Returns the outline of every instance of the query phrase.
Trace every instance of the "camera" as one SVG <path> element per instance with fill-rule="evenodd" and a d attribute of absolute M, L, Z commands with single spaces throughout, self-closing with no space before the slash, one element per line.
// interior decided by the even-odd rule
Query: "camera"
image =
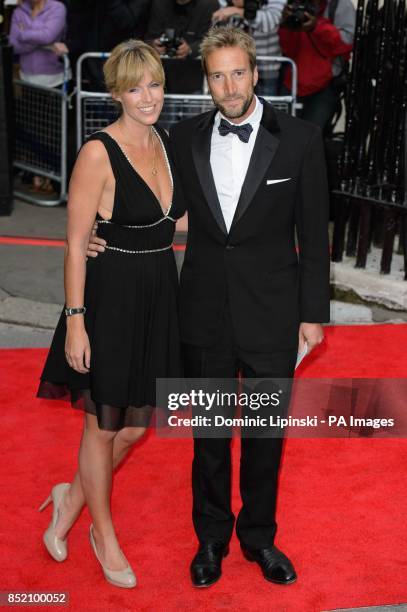
<path fill-rule="evenodd" d="M 301 30 L 302 26 L 307 20 L 305 13 L 313 15 L 317 15 L 317 7 L 315 3 L 311 0 L 288 0 L 287 6 L 292 10 L 292 14 L 285 19 L 282 25 L 287 28 L 291 30 L 296 31 Z"/>
<path fill-rule="evenodd" d="M 214 26 L 215 28 L 227 26 L 230 27 L 242 29 L 244 31 L 249 31 L 249 26 L 246 20 L 238 15 L 231 15 L 227 20 L 214 22 Z"/>
<path fill-rule="evenodd" d="M 252 28 L 250 22 L 256 18 L 258 9 L 267 4 L 267 0 L 244 0 L 244 15 L 242 18 L 239 14 L 231 15 L 226 21 L 219 21 L 214 24 L 214 27 L 228 26 L 241 29 L 246 32 L 252 34 Z M 228 6 L 234 6 L 232 0 L 228 0 Z"/>
<path fill-rule="evenodd" d="M 249 21 L 253 20 L 257 17 L 257 12 L 260 8 L 266 4 L 266 0 L 244 0 L 244 18 Z"/>
<path fill-rule="evenodd" d="M 166 51 L 166 55 L 173 58 L 176 54 L 177 50 L 183 41 L 183 37 L 179 35 L 175 29 L 170 28 L 165 30 L 161 35 L 159 39 L 159 42 L 161 46 L 165 47 Z"/>

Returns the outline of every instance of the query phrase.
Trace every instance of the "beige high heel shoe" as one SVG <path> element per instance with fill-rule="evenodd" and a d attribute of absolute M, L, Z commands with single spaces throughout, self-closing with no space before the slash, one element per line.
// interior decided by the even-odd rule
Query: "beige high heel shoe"
<path fill-rule="evenodd" d="M 131 588 L 135 587 L 137 583 L 135 575 L 129 563 L 126 569 L 120 570 L 112 570 L 105 567 L 100 560 L 98 555 L 94 538 L 93 533 L 93 524 L 91 524 L 89 533 L 90 541 L 93 550 L 95 555 L 101 566 L 105 577 L 108 582 L 118 587 L 127 588 Z"/>
<path fill-rule="evenodd" d="M 46 506 L 52 501 L 53 503 L 53 512 L 51 521 L 47 529 L 43 535 L 43 541 L 49 553 L 56 561 L 61 562 L 67 558 L 68 551 L 67 546 L 67 539 L 63 540 L 57 537 L 55 533 L 55 529 L 59 514 L 59 508 L 66 492 L 71 487 L 70 483 L 60 483 L 53 487 L 49 496 L 48 497 L 39 508 L 39 512 L 43 511 Z"/>

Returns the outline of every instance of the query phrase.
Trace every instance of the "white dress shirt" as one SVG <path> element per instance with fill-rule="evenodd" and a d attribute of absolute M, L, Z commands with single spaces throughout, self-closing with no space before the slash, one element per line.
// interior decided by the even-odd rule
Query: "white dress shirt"
<path fill-rule="evenodd" d="M 210 162 L 216 188 L 227 231 L 229 232 L 239 199 L 241 191 L 247 172 L 263 113 L 263 105 L 255 95 L 256 104 L 255 109 L 247 119 L 239 125 L 250 123 L 253 129 L 248 143 L 242 142 L 236 134 L 230 133 L 224 137 L 219 134 L 218 128 L 222 118 L 228 121 L 219 111 L 215 116 L 211 142 Z"/>

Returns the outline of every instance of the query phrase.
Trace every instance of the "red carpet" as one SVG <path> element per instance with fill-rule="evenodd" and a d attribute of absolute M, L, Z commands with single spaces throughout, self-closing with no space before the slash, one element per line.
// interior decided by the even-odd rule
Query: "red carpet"
<path fill-rule="evenodd" d="M 0 555 L 1 590 L 28 591 L 69 591 L 71 610 L 126 611 L 217 611 L 238 609 L 242 611 L 312 612 L 340 608 L 407 602 L 407 552 L 406 490 L 407 444 L 405 440 L 332 439 L 328 440 L 287 440 L 282 473 L 278 515 L 280 524 L 277 543 L 294 560 L 299 576 L 297 584 L 281 588 L 264 581 L 257 566 L 242 559 L 236 538 L 232 540 L 231 553 L 224 563 L 224 575 L 219 583 L 207 590 L 193 590 L 187 570 L 196 546 L 190 518 L 190 481 L 191 441 L 161 440 L 152 434 L 133 451 L 115 480 L 113 512 L 120 541 L 138 576 L 139 585 L 133 591 L 120 590 L 107 584 L 89 546 L 87 531 L 90 520 L 85 510 L 69 536 L 70 556 L 66 562 L 58 564 L 49 557 L 40 539 L 50 517 L 50 506 L 41 515 L 36 511 L 54 483 L 71 479 L 76 466 L 76 455 L 82 427 L 82 415 L 65 404 L 34 399 L 38 376 L 45 356 L 45 350 L 1 350 L 0 400 L 3 413 L 1 479 L 3 492 L 1 504 L 0 528 L 2 545 Z M 301 367 L 300 375 L 318 377 L 405 377 L 407 372 L 407 325 L 328 328 L 326 344 Z M 239 503 L 235 469 L 234 508 L 238 509 Z M 235 442 L 234 449 L 236 468 L 238 446 Z"/>

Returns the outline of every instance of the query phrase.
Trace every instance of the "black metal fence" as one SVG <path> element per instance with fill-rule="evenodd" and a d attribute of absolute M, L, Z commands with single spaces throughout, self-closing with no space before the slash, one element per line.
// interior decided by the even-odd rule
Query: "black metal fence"
<path fill-rule="evenodd" d="M 333 192 L 335 216 L 332 256 L 332 261 L 341 262 L 344 254 L 355 259 L 355 267 L 365 268 L 370 250 L 374 246 L 381 248 L 380 273 L 390 274 L 394 252 L 404 253 L 405 277 L 407 281 L 407 200 L 406 177 L 407 57 L 407 11 L 406 0 L 358 0 L 354 53 L 350 71 L 346 102 L 347 112 L 344 145 L 339 164 L 339 188 Z"/>

